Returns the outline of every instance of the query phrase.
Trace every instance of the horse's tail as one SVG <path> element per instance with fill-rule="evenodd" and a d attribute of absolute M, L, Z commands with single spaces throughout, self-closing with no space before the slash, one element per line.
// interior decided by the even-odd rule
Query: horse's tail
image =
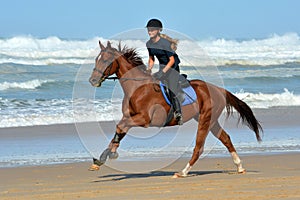
<path fill-rule="evenodd" d="M 238 119 L 242 119 L 242 122 L 247 125 L 250 129 L 254 131 L 256 135 L 257 141 L 262 141 L 261 134 L 262 131 L 263 133 L 263 130 L 260 124 L 254 115 L 251 109 L 246 103 L 239 99 L 231 93 L 228 91 L 226 91 L 226 108 L 228 116 L 231 114 L 232 114 L 232 107 L 240 114 L 240 118 Z"/>

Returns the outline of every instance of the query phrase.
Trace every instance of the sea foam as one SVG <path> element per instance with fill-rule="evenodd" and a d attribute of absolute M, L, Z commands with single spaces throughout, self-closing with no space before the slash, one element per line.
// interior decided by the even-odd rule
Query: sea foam
<path fill-rule="evenodd" d="M 272 94 L 256 93 L 252 93 L 240 91 L 239 93 L 235 93 L 236 96 L 247 103 L 250 107 L 255 108 L 267 108 L 279 106 L 299 106 L 300 104 L 300 95 L 296 95 L 291 92 L 287 89 L 285 88 L 283 92 L 282 93 Z"/>
<path fill-rule="evenodd" d="M 84 100 L 80 101 L 75 99 L 56 99 L 48 100 L 44 99 L 28 100 L 5 99 L 0 98 L 1 111 L 0 118 L 0 127 L 8 127 L 27 126 L 72 123 L 98 121 L 119 121 L 122 115 L 121 110 L 121 105 L 122 99 L 98 99 L 91 101 Z M 286 106 L 300 106 L 300 95 L 296 95 L 286 89 L 281 93 L 275 94 L 253 93 L 245 92 L 241 91 L 234 94 L 239 98 L 247 103 L 252 108 L 269 108 L 279 106 L 285 107 Z"/>
<path fill-rule="evenodd" d="M 42 80 L 34 79 L 36 80 L 32 80 L 24 82 L 4 82 L 0 83 L 0 92 L 1 90 L 3 91 L 9 89 L 15 88 L 22 89 L 35 89 L 41 86 L 42 86 L 42 84 L 50 82 L 55 82 L 52 80 Z"/>
<path fill-rule="evenodd" d="M 277 65 L 292 62 L 300 62 L 300 39 L 297 33 L 287 33 L 283 35 L 273 35 L 267 38 L 263 39 L 231 40 L 221 38 L 219 39 L 208 39 L 196 41 L 188 40 L 184 39 L 179 41 L 177 53 L 178 53 L 182 61 L 181 65 L 189 66 L 226 65 L 231 65 L 235 64 L 242 65 L 259 65 L 263 66 L 270 65 Z M 5 39 L 0 39 L 0 64 L 7 63 L 30 65 L 74 64 L 93 63 L 96 55 L 99 51 L 98 40 L 105 42 L 108 40 L 100 37 L 83 40 L 66 40 L 55 37 L 50 37 L 41 39 L 30 36 L 16 36 L 16 37 Z M 128 40 L 124 39 L 121 43 L 131 48 L 137 48 L 139 53 L 146 63 L 148 55 L 145 45 L 146 41 L 135 39 Z M 115 46 L 120 42 L 117 40 L 111 40 Z"/>

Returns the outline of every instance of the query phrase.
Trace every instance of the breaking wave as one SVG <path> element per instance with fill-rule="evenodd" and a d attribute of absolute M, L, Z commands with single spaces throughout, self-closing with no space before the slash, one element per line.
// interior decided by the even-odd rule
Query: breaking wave
<path fill-rule="evenodd" d="M 40 125 L 59 124 L 79 122 L 98 121 L 106 121 L 119 120 L 121 117 L 121 99 L 103 99 L 95 100 L 92 102 L 86 102 L 86 100 L 56 99 L 49 100 L 43 99 L 26 100 L 16 99 L 4 99 L 0 98 L 0 108 L 1 112 L 0 117 L 0 127 L 6 127 L 29 126 Z M 241 91 L 234 94 L 239 98 L 246 102 L 251 108 L 268 108 L 278 106 L 300 106 L 300 95 L 296 95 L 286 89 L 281 93 L 276 94 L 250 93 Z"/>
<path fill-rule="evenodd" d="M 299 106 L 300 104 L 300 95 L 295 95 L 292 91 L 291 93 L 286 87 L 282 93 L 273 94 L 255 93 L 244 92 L 242 91 L 238 93 L 235 93 L 236 96 L 246 102 L 250 107 L 255 108 L 266 108 L 284 106 Z"/>
<path fill-rule="evenodd" d="M 55 82 L 52 80 L 42 80 L 34 79 L 36 80 L 32 80 L 24 82 L 6 82 L 0 83 L 0 91 L 2 91 L 10 89 L 35 89 L 41 87 L 43 84 L 51 82 Z"/>
<path fill-rule="evenodd" d="M 273 35 L 264 39 L 233 40 L 223 39 L 209 39 L 198 41 L 179 40 L 178 53 L 182 59 L 182 65 L 188 66 L 191 65 L 232 65 L 236 64 L 241 65 L 258 65 L 262 66 L 273 65 L 277 65 L 289 63 L 300 63 L 300 38 L 297 33 L 287 33 L 283 35 Z M 108 39 L 97 37 L 85 40 L 65 40 L 54 36 L 42 39 L 29 36 L 19 36 L 0 40 L 0 64 L 7 63 L 30 65 L 74 64 L 93 63 L 95 54 L 98 50 L 98 40 L 105 41 Z M 145 41 L 139 40 L 123 40 L 121 44 L 131 47 L 137 48 L 141 56 L 146 60 L 148 55 L 145 46 Z M 205 62 L 201 63 L 201 59 L 204 55 L 203 52 L 208 55 L 211 62 Z M 195 50 L 195 44 L 199 47 L 200 51 Z M 113 44 L 118 44 L 119 41 L 112 40 Z"/>

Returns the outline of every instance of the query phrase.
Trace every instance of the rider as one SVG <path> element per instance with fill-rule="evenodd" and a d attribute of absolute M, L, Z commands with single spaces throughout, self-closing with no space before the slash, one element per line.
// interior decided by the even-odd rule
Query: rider
<path fill-rule="evenodd" d="M 163 37 L 160 33 L 163 27 L 161 21 L 157 19 L 152 19 L 148 21 L 146 27 L 147 27 L 150 38 L 146 45 L 149 53 L 148 70 L 150 73 L 154 65 L 155 57 L 159 60 L 159 71 L 153 74 L 153 77 L 157 79 L 165 82 L 169 88 L 171 101 L 173 106 L 175 110 L 174 112 L 174 116 L 177 121 L 179 125 L 182 125 L 182 115 L 181 110 L 180 103 L 177 96 L 179 91 L 178 87 L 179 81 L 179 71 L 180 73 L 179 65 L 180 61 L 177 54 L 175 52 L 171 47 L 171 42 Z"/>

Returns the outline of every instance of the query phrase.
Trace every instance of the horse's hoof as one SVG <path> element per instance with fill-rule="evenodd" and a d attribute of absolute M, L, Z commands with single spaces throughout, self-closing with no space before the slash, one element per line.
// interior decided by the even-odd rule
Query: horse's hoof
<path fill-rule="evenodd" d="M 104 161 L 101 161 L 95 158 L 93 158 L 93 164 L 94 164 L 100 167 L 102 165 L 105 163 L 106 157 Z"/>
<path fill-rule="evenodd" d="M 238 174 L 246 174 L 246 170 L 245 169 L 241 169 L 243 170 L 238 171 Z"/>
<path fill-rule="evenodd" d="M 188 176 L 181 173 L 176 173 L 171 177 L 174 178 L 183 178 Z"/>
<path fill-rule="evenodd" d="M 117 152 L 110 152 L 109 154 L 109 158 L 112 159 L 117 159 L 119 155 Z"/>
<path fill-rule="evenodd" d="M 100 168 L 101 167 L 95 164 L 93 164 L 93 166 L 92 164 L 88 170 L 91 171 L 98 171 Z"/>

